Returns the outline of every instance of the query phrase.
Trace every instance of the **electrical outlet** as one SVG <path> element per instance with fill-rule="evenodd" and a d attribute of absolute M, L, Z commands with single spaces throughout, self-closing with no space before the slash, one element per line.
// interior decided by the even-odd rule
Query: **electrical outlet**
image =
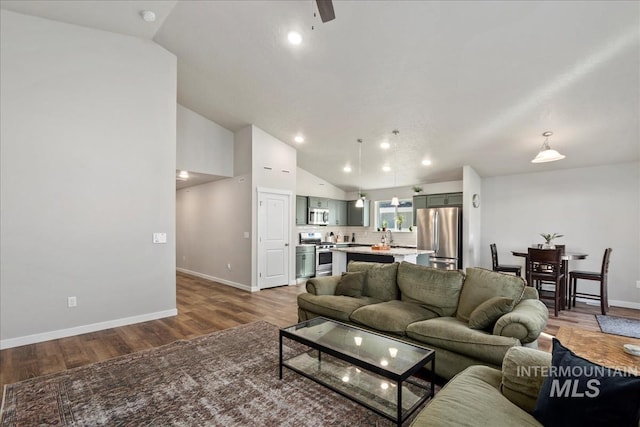
<path fill-rule="evenodd" d="M 77 306 L 77 300 L 76 296 L 69 296 L 67 300 L 68 308 L 72 308 Z"/>
<path fill-rule="evenodd" d="M 229 262 L 227 265 L 227 269 L 230 270 L 231 270 L 231 265 Z"/>

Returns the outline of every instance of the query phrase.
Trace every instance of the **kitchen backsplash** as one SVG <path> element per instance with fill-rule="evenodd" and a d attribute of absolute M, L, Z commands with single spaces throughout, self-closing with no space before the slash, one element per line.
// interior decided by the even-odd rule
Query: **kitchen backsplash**
<path fill-rule="evenodd" d="M 376 231 L 372 228 L 368 227 L 347 227 L 325 226 L 300 226 L 296 228 L 296 233 L 305 232 L 318 232 L 322 233 L 323 241 L 328 241 L 330 233 L 334 232 L 334 236 L 340 236 L 340 242 L 344 242 L 344 236 L 348 236 L 348 242 L 351 242 L 352 233 L 355 233 L 355 242 L 370 245 L 380 243 L 383 233 Z M 391 232 L 393 240 L 391 244 L 399 246 L 416 246 L 417 238 L 415 228 L 413 231 Z"/>

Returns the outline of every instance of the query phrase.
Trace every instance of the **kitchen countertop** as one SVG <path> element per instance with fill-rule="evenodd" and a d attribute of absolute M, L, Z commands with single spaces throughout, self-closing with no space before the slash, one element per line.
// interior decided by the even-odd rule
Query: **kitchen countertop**
<path fill-rule="evenodd" d="M 374 250 L 369 246 L 359 246 L 357 247 L 335 248 L 330 249 L 333 251 L 349 253 L 356 253 L 376 255 L 389 255 L 393 256 L 400 255 L 411 255 L 430 254 L 435 252 L 431 250 L 425 250 L 413 248 L 401 247 L 392 247 L 388 250 Z"/>

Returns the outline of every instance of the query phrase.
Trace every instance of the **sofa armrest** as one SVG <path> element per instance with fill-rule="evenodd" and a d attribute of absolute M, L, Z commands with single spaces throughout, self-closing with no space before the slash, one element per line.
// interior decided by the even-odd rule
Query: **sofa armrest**
<path fill-rule="evenodd" d="M 337 286 L 342 276 L 321 276 L 323 277 L 318 277 L 307 280 L 306 285 L 306 289 L 308 293 L 316 295 L 334 295 Z"/>
<path fill-rule="evenodd" d="M 548 372 L 548 369 L 551 364 L 551 353 L 541 351 L 524 347 L 513 347 L 506 354 L 502 366 L 502 380 L 500 389 L 503 395 L 513 403 L 529 413 L 533 412 L 540 390 Z"/>
<path fill-rule="evenodd" d="M 498 319 L 493 329 L 493 334 L 503 336 L 511 337 L 519 339 L 524 344 L 534 342 L 543 330 L 547 322 L 549 313 L 547 308 L 541 301 L 534 299 L 527 299 L 521 301 L 511 312 L 504 315 Z"/>
<path fill-rule="evenodd" d="M 531 299 L 539 300 L 539 294 L 536 288 L 531 286 L 525 286 L 525 289 L 523 293 L 522 300 Z"/>

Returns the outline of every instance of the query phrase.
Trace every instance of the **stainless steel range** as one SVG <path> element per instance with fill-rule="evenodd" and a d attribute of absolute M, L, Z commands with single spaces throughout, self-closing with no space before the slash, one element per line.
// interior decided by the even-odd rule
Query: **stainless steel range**
<path fill-rule="evenodd" d="M 336 247 L 335 243 L 322 241 L 322 233 L 318 232 L 311 233 L 301 232 L 299 235 L 301 245 L 310 244 L 315 245 L 316 263 L 315 273 L 316 277 L 323 276 L 330 276 L 332 273 L 332 260 L 333 254 L 331 249 Z"/>

